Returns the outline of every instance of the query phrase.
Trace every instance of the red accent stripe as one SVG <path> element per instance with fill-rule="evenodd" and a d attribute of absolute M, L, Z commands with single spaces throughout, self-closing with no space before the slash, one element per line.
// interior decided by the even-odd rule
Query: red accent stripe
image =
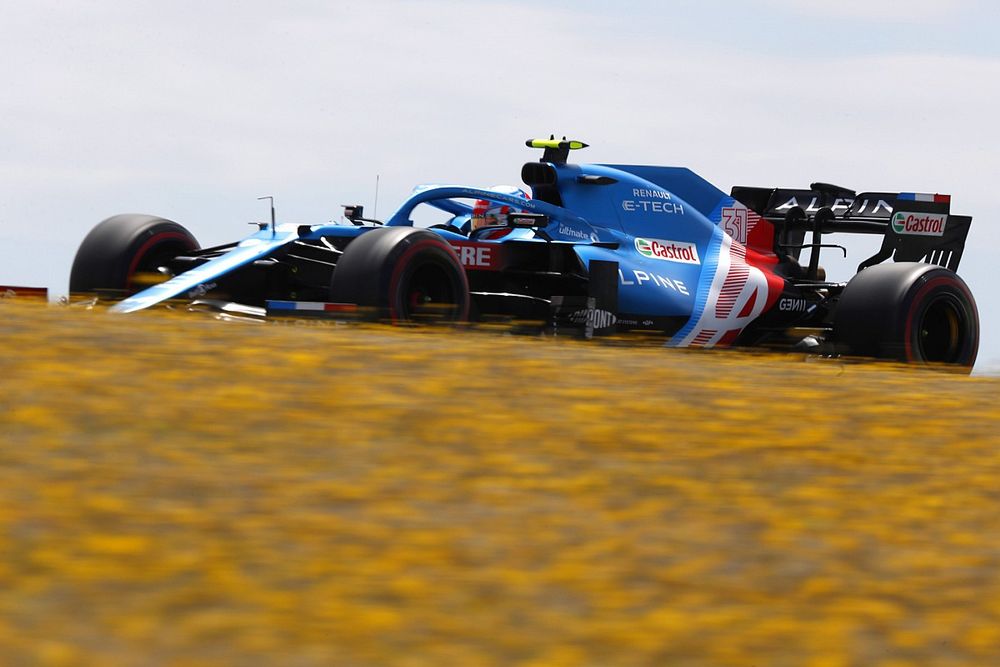
<path fill-rule="evenodd" d="M 718 346 L 728 347 L 734 342 L 739 335 L 742 330 L 740 329 L 736 329 L 727 332 L 719 341 Z"/>
<path fill-rule="evenodd" d="M 357 304 L 339 303 L 325 303 L 323 309 L 325 312 L 355 312 L 357 309 Z"/>
<path fill-rule="evenodd" d="M 935 194 L 934 199 L 934 203 L 950 203 L 951 199 L 950 195 Z"/>
<path fill-rule="evenodd" d="M 758 290 L 755 289 L 751 295 L 743 309 L 742 309 L 738 315 L 738 318 L 745 318 L 749 316 L 752 312 L 756 303 L 757 298 L 758 294 Z"/>
<path fill-rule="evenodd" d="M 718 332 L 714 330 L 704 330 L 698 334 L 692 342 L 691 345 L 695 347 L 700 347 L 706 345 Z"/>
<path fill-rule="evenodd" d="M 728 318 L 736 304 L 738 298 L 745 286 L 749 276 L 749 268 L 744 265 L 737 265 L 732 268 L 723 285 L 716 303 L 716 316 L 723 319 Z"/>
<path fill-rule="evenodd" d="M 728 318 L 749 277 L 749 269 L 746 265 L 746 247 L 740 243 L 735 241 L 730 245 L 731 267 L 716 302 L 716 317 L 723 319 Z"/>
<path fill-rule="evenodd" d="M 48 288 L 38 288 L 15 286 L 0 286 L 0 298 L 48 298 Z"/>

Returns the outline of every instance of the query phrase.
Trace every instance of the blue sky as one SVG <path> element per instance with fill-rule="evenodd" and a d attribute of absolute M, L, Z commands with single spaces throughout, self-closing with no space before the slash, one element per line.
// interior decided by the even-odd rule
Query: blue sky
<path fill-rule="evenodd" d="M 536 2 L 267 2 L 43 0 L 7 6 L 0 30 L 0 238 L 3 266 L 0 282 L 42 285 L 63 294 L 76 245 L 93 225 L 116 212 L 149 212 L 181 221 L 206 245 L 236 239 L 267 212 L 256 197 L 275 194 L 280 218 L 292 222 L 323 222 L 338 217 L 340 203 L 372 203 L 376 173 L 381 179 L 379 210 L 386 214 L 418 182 L 516 183 L 521 163 L 535 157 L 522 146 L 524 138 L 556 132 L 591 143 L 581 160 L 689 166 L 725 190 L 735 184 L 797 186 L 821 179 L 853 188 L 950 192 L 956 211 L 976 218 L 961 271 L 979 300 L 983 331 L 979 369 L 1000 368 L 1000 302 L 992 283 L 1000 235 L 993 213 L 1000 166 L 998 4 L 968 0 L 841 0 L 835 3 L 803 0 L 593 2 L 589 0 Z"/>

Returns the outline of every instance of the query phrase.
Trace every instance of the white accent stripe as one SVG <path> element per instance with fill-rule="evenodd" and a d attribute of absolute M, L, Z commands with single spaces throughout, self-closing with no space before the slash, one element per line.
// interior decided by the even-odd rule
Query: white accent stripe
<path fill-rule="evenodd" d="M 719 264 L 711 286 L 705 310 L 694 328 L 678 345 L 685 346 L 713 347 L 730 331 L 743 329 L 762 313 L 767 300 L 768 286 L 766 278 L 761 270 L 745 263 L 746 248 L 725 234 L 719 254 Z M 750 314 L 740 319 L 739 314 L 756 292 L 757 297 Z"/>

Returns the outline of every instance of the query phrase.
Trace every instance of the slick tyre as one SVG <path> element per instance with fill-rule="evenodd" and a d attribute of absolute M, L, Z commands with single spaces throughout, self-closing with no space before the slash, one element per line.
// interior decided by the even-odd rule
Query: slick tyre
<path fill-rule="evenodd" d="M 848 283 L 841 296 L 834 315 L 834 336 L 843 352 L 847 354 L 897 360 L 908 363 L 946 364 L 971 370 L 977 357 L 979 342 L 979 319 L 975 301 L 966 283 L 951 270 L 923 263 L 901 262 L 873 266 L 859 273 Z"/>
<path fill-rule="evenodd" d="M 466 275 L 454 250 L 440 235 L 426 230 L 409 227 L 377 228 L 362 234 L 348 245 L 338 261 L 331 280 L 330 299 L 334 302 L 357 304 L 363 311 L 378 319 L 393 322 L 447 322 L 468 320 L 470 304 L 470 294 Z"/>
<path fill-rule="evenodd" d="M 200 247 L 193 235 L 181 225 L 159 217 L 137 214 L 125 214 L 111 217 L 98 224 L 84 239 L 77 252 L 71 270 L 69 290 L 71 294 L 92 293 L 123 297 L 141 290 L 150 284 L 164 279 L 156 270 L 172 258 Z"/>

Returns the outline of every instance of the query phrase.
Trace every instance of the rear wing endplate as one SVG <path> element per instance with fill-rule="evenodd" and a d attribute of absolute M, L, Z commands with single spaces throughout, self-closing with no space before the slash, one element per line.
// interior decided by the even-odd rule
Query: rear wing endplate
<path fill-rule="evenodd" d="M 918 212 L 898 211 L 887 226 L 880 251 L 859 265 L 859 271 L 891 258 L 895 261 L 920 262 L 938 265 L 957 272 L 972 220 L 969 216 L 923 214 Z"/>

